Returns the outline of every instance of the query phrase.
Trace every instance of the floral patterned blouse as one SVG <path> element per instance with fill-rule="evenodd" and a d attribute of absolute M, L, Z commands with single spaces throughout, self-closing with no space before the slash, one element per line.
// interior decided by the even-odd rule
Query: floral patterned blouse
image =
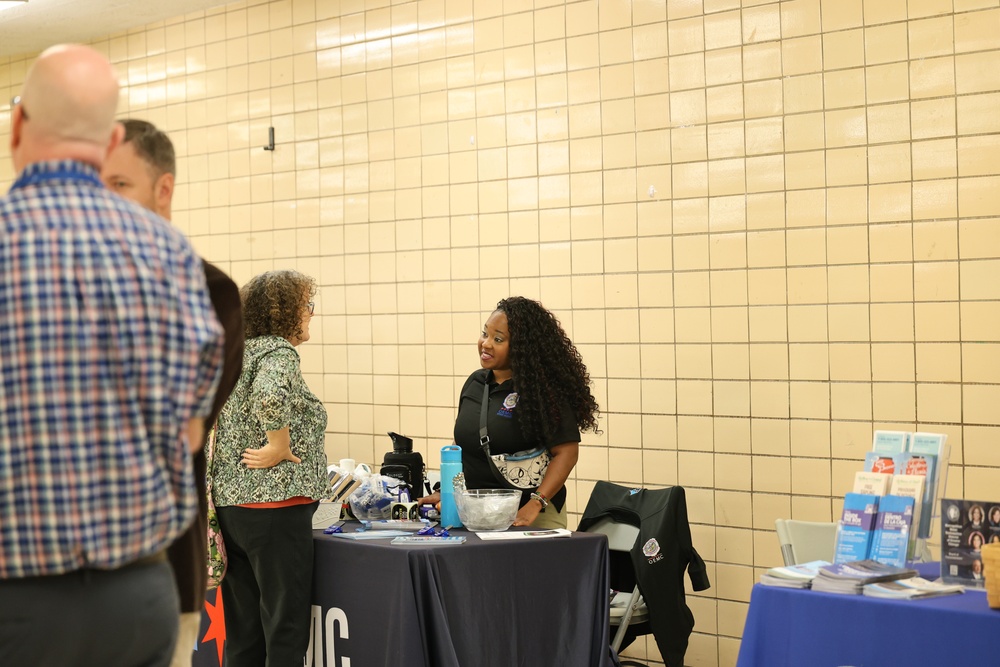
<path fill-rule="evenodd" d="M 280 501 L 301 495 L 319 500 L 324 494 L 328 481 L 324 437 L 327 421 L 327 413 L 322 403 L 308 388 L 301 373 L 299 354 L 286 339 L 275 336 L 261 336 L 247 340 L 242 373 L 236 386 L 218 418 L 212 475 L 214 503 L 218 506 Z M 302 463 L 283 461 L 270 469 L 250 469 L 240 461 L 243 449 L 263 447 L 267 442 L 266 431 L 283 429 L 290 426 L 291 451 Z"/>

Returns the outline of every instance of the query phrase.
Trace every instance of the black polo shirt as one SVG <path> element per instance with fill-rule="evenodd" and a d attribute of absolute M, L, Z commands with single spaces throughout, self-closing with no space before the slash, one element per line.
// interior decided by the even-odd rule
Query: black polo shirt
<path fill-rule="evenodd" d="M 518 411 L 513 378 L 499 384 L 493 381 L 492 371 L 481 369 L 471 374 L 461 391 L 454 433 L 455 442 L 462 450 L 463 469 L 468 489 L 493 488 L 510 488 L 499 481 L 493 473 L 479 442 L 480 414 L 483 395 L 484 383 L 489 382 L 489 406 L 487 412 L 487 425 L 491 454 L 507 454 L 534 449 L 543 445 L 547 448 L 569 442 L 580 442 L 581 437 L 571 406 L 565 401 L 561 407 L 561 421 L 549 442 L 532 442 L 525 439 L 518 423 Z M 565 503 L 566 490 L 564 485 L 550 500 L 560 511 Z M 522 494 L 521 506 L 530 500 L 531 489 Z"/>

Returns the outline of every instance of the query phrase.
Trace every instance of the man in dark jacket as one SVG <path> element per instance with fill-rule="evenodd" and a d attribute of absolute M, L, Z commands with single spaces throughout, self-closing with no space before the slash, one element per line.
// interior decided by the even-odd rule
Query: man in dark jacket
<path fill-rule="evenodd" d="M 123 142 L 109 154 L 101 173 L 102 180 L 113 191 L 144 206 L 167 220 L 171 219 L 171 206 L 176 168 L 174 147 L 167 135 L 148 122 L 130 119 L 124 121 L 125 133 Z M 171 667 L 190 666 L 199 628 L 207 581 L 207 528 L 206 455 L 203 447 L 193 454 L 194 475 L 199 499 L 199 511 L 193 524 L 168 549 L 168 558 L 173 568 L 180 598 L 181 620 L 179 637 Z M 225 331 L 225 344 L 222 374 L 211 412 L 205 421 L 206 436 L 238 380 L 242 367 L 244 341 L 242 313 L 238 287 L 222 270 L 203 260 L 209 294 L 217 316 Z"/>

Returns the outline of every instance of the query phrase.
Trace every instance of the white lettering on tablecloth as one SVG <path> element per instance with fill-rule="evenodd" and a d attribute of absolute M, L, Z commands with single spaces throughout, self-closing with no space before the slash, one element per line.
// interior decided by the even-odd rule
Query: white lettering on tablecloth
<path fill-rule="evenodd" d="M 341 656 L 341 662 L 337 663 L 336 638 L 349 639 L 348 619 L 344 611 L 336 607 L 328 609 L 324 619 L 321 606 L 313 605 L 311 614 L 312 618 L 309 643 L 306 654 L 305 663 L 306 667 L 350 667 L 352 661 L 346 656 Z M 317 636 L 323 641 L 316 641 Z M 335 632 L 335 625 L 339 632 Z"/>

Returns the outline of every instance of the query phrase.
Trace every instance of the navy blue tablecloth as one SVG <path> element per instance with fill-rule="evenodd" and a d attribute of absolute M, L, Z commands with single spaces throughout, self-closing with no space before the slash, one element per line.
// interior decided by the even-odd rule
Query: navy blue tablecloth
<path fill-rule="evenodd" d="M 314 605 L 322 609 L 322 643 L 318 639 L 313 651 L 326 654 L 326 667 L 340 666 L 337 657 L 349 657 L 353 666 L 379 667 L 611 667 L 614 663 L 608 644 L 609 553 L 604 535 L 575 533 L 569 538 L 485 542 L 465 530 L 452 530 L 453 535 L 465 535 L 468 540 L 460 546 L 392 546 L 388 540 L 354 541 L 318 534 L 315 540 Z"/>
<path fill-rule="evenodd" d="M 388 540 L 354 541 L 314 532 L 313 626 L 307 660 L 308 667 L 375 667 L 611 667 L 617 664 L 609 648 L 609 554 L 605 535 L 574 532 L 570 538 L 486 542 L 465 530 L 452 530 L 453 535 L 466 535 L 467 541 L 460 546 L 392 546 Z M 194 657 L 194 667 L 217 667 L 221 662 L 226 635 L 239 630 L 225 627 L 220 594 L 210 590 Z"/>
<path fill-rule="evenodd" d="M 753 589 L 738 659 L 737 667 L 861 667 L 973 665 L 1000 665 L 1000 648 L 992 638 L 1000 636 L 1000 611 L 989 609 L 984 591 L 968 590 L 965 594 L 917 600 L 898 601 L 764 586 L 757 583 Z"/>

